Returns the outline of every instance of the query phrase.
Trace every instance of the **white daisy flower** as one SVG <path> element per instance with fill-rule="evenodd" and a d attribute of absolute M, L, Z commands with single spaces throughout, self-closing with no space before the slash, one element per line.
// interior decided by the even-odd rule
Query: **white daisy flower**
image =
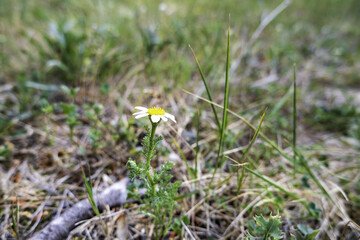
<path fill-rule="evenodd" d="M 150 118 L 153 123 L 157 123 L 161 120 L 167 122 L 168 120 L 169 119 L 176 123 L 175 117 L 171 114 L 167 113 L 161 108 L 160 107 L 158 108 L 153 107 L 148 109 L 148 108 L 138 106 L 134 108 L 140 111 L 133 114 L 135 117 L 137 119 L 148 116 L 150 116 Z"/>

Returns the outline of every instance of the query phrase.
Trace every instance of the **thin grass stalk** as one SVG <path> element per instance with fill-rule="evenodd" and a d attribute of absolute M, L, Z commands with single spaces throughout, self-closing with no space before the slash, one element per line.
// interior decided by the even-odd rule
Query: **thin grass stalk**
<path fill-rule="evenodd" d="M 197 112 L 196 119 L 196 126 L 197 130 L 196 139 L 195 156 L 195 169 L 196 179 L 198 175 L 198 161 L 199 145 L 199 141 L 200 125 L 200 114 L 201 113 Z"/>
<path fill-rule="evenodd" d="M 206 90 L 209 100 L 213 102 L 211 92 L 206 81 L 200 65 L 198 60 L 196 56 L 194 51 L 190 45 L 189 46 L 189 47 L 191 50 L 195 59 L 197 67 L 199 71 L 203 82 L 206 89 Z M 211 105 L 216 122 L 218 127 L 218 131 L 221 132 L 221 128 L 220 121 L 217 114 L 215 107 L 212 103 Z"/>
<path fill-rule="evenodd" d="M 334 204 L 335 202 L 331 197 L 330 195 L 325 188 L 320 182 L 312 171 L 304 158 L 302 154 L 301 154 L 297 151 L 296 150 L 296 155 L 298 156 L 300 164 L 304 167 L 306 171 L 310 176 L 312 180 L 313 180 L 323 193 L 326 197 L 328 197 Z"/>
<path fill-rule="evenodd" d="M 294 160 L 293 173 L 293 177 L 295 180 L 295 176 L 297 171 L 297 164 L 296 145 L 296 128 L 297 124 L 296 119 L 297 113 L 296 98 L 296 65 L 294 62 L 293 69 L 293 75 L 294 79 L 293 84 L 293 156 Z"/>
<path fill-rule="evenodd" d="M 238 196 L 241 190 L 245 175 L 245 169 L 243 168 L 242 167 L 241 174 L 240 173 L 239 169 L 237 172 L 237 183 L 238 181 L 237 188 L 237 194 Z"/>
<path fill-rule="evenodd" d="M 210 182 L 210 186 L 212 183 L 218 168 L 222 166 L 223 162 L 222 159 L 223 143 L 224 145 L 225 132 L 227 121 L 227 112 L 229 96 L 229 68 L 230 64 L 229 62 L 230 42 L 230 24 L 228 27 L 227 49 L 227 51 L 226 70 L 225 85 L 225 90 L 224 103 L 223 112 L 222 123 L 220 140 L 217 155 L 215 170 L 214 171 Z M 220 161 L 220 157 L 221 155 L 221 159 Z M 221 163 L 220 165 L 219 167 L 219 163 Z"/>

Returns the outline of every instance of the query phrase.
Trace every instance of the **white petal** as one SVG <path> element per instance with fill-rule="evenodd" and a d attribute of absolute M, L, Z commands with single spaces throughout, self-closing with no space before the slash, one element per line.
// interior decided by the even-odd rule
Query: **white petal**
<path fill-rule="evenodd" d="M 152 115 L 151 117 L 151 121 L 154 123 L 156 123 L 160 121 L 160 116 L 158 115 Z"/>
<path fill-rule="evenodd" d="M 138 106 L 137 106 L 134 108 L 142 111 L 147 111 L 148 109 L 144 107 Z"/>
<path fill-rule="evenodd" d="M 174 122 L 176 123 L 175 117 L 171 114 L 167 113 L 166 112 L 164 116 L 170 119 Z"/>
<path fill-rule="evenodd" d="M 163 115 L 160 116 L 163 121 L 167 122 L 169 120 Z"/>
<path fill-rule="evenodd" d="M 136 114 L 135 119 L 137 119 L 148 116 L 150 114 L 146 113 L 141 114 L 137 115 Z"/>
<path fill-rule="evenodd" d="M 132 114 L 135 115 L 144 114 L 148 112 L 146 111 L 140 111 Z"/>

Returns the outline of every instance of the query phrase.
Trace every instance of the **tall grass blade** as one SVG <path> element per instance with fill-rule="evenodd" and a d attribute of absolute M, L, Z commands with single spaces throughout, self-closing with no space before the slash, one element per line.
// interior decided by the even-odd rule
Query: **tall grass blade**
<path fill-rule="evenodd" d="M 218 150 L 217 155 L 215 170 L 214 170 L 210 183 L 211 186 L 218 168 L 222 166 L 223 163 L 222 158 L 223 158 L 221 153 L 222 153 L 224 141 L 226 125 L 227 123 L 227 112 L 229 96 L 229 71 L 230 65 L 229 61 L 230 43 L 230 23 L 228 27 L 227 49 L 226 72 L 225 83 L 225 88 L 224 103 L 223 112 L 222 123 L 220 141 Z M 221 159 L 220 161 L 220 157 L 221 155 Z"/>
<path fill-rule="evenodd" d="M 189 46 L 189 47 L 191 50 L 195 59 L 197 66 L 197 67 L 199 71 L 203 82 L 206 89 L 207 94 L 210 101 L 213 102 L 212 97 L 210 90 L 206 81 L 203 73 L 198 60 L 196 56 L 194 51 L 190 45 Z M 212 109 L 215 117 L 218 128 L 218 131 L 221 132 L 221 127 L 219 119 L 214 105 L 212 103 L 211 105 Z"/>
<path fill-rule="evenodd" d="M 282 108 L 290 97 L 291 97 L 293 89 L 292 87 L 289 87 L 289 89 L 283 97 L 278 101 L 277 102 L 276 104 L 268 115 L 269 118 L 272 118 L 276 116 L 281 108 Z"/>

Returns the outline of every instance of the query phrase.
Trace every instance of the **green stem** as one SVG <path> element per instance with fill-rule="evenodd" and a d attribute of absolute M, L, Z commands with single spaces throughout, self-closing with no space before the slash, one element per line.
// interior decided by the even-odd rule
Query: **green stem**
<path fill-rule="evenodd" d="M 152 195 L 155 196 L 156 190 L 154 182 L 150 173 L 148 169 L 148 171 L 146 173 L 149 183 L 152 189 Z"/>
<path fill-rule="evenodd" d="M 156 129 L 158 125 L 158 123 L 155 123 L 151 122 L 152 124 L 152 128 L 150 138 L 148 149 L 147 161 L 146 165 L 146 169 L 149 169 L 150 165 L 151 158 L 153 150 L 153 142 L 155 134 Z"/>
<path fill-rule="evenodd" d="M 70 131 L 69 136 L 71 142 L 74 142 L 73 135 L 73 127 L 70 127 Z"/>
<path fill-rule="evenodd" d="M 158 125 L 158 123 L 153 123 L 150 118 L 150 120 L 152 124 L 152 128 L 149 142 L 148 149 L 148 153 L 146 161 L 146 174 L 150 185 L 152 190 L 152 195 L 155 196 L 156 192 L 156 186 L 150 173 L 150 167 L 151 157 L 153 154 L 153 148 L 155 132 Z"/>
<path fill-rule="evenodd" d="M 174 206 L 172 206 L 170 211 L 170 215 L 168 221 L 168 222 L 163 230 L 162 235 L 162 237 L 166 238 L 165 237 L 170 226 L 172 221 L 173 215 Z"/>

